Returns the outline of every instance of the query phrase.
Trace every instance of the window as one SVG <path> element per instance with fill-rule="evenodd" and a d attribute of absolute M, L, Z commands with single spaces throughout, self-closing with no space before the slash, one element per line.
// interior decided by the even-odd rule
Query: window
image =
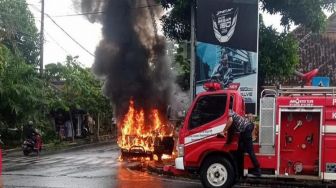
<path fill-rule="evenodd" d="M 226 107 L 227 97 L 226 95 L 211 95 L 209 96 L 205 96 L 199 99 L 196 104 L 192 112 L 189 122 L 189 128 L 192 129 L 203 125 L 217 119 L 223 115 L 225 111 Z"/>

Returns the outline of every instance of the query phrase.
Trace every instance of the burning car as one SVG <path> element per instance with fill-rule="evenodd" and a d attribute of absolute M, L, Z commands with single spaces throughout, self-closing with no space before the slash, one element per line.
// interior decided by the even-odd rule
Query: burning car
<path fill-rule="evenodd" d="M 123 159 L 128 158 L 137 158 L 141 157 L 148 158 L 151 160 L 153 160 L 155 154 L 159 160 L 161 160 L 163 154 L 172 155 L 174 146 L 173 132 L 173 128 L 167 121 L 163 121 L 158 109 L 153 109 L 147 113 L 142 109 L 136 109 L 134 106 L 134 101 L 130 99 L 129 107 L 127 112 L 123 118 L 118 124 L 120 132 L 118 139 L 118 144 L 121 149 L 121 156 Z"/>

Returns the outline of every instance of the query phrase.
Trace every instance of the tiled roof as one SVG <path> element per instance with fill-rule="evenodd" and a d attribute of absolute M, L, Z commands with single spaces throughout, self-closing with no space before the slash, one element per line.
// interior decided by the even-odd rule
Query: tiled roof
<path fill-rule="evenodd" d="M 319 67 L 320 65 L 325 64 L 320 70 L 318 76 L 330 77 L 330 84 L 334 86 L 336 85 L 336 13 L 328 18 L 327 27 L 325 32 L 320 34 L 316 34 L 312 33 L 308 30 L 301 26 L 300 26 L 291 33 L 299 40 L 300 59 L 300 63 L 297 70 L 304 73 Z M 279 81 L 282 85 L 298 85 L 299 78 L 293 75 L 289 80 L 285 80 Z M 266 84 L 273 84 L 272 81 Z"/>
<path fill-rule="evenodd" d="M 336 33 L 336 14 L 334 14 L 328 18 L 327 28 L 326 31 L 327 33 L 331 32 L 332 33 Z"/>

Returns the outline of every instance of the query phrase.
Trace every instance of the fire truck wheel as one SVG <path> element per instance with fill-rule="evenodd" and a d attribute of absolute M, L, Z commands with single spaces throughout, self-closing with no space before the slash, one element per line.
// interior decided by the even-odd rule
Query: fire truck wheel
<path fill-rule="evenodd" d="M 223 157 L 215 156 L 217 157 L 212 157 L 207 159 L 202 166 L 201 171 L 201 181 L 204 187 L 209 188 L 228 188 L 233 186 L 235 175 L 234 170 L 232 165 L 228 160 Z"/>

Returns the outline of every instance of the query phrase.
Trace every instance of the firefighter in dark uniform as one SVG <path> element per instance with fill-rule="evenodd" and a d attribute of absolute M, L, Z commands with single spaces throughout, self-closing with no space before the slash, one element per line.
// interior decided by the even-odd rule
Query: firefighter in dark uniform
<path fill-rule="evenodd" d="M 227 123 L 223 131 L 224 133 L 225 134 L 220 133 L 219 136 L 222 136 L 227 135 L 227 132 L 232 125 L 236 131 L 240 133 L 240 137 L 239 142 L 238 151 L 242 153 L 247 152 L 254 166 L 253 174 L 257 176 L 261 175 L 260 165 L 255 155 L 253 147 L 252 134 L 255 125 L 250 120 L 239 115 L 233 111 L 230 111 Z"/>

